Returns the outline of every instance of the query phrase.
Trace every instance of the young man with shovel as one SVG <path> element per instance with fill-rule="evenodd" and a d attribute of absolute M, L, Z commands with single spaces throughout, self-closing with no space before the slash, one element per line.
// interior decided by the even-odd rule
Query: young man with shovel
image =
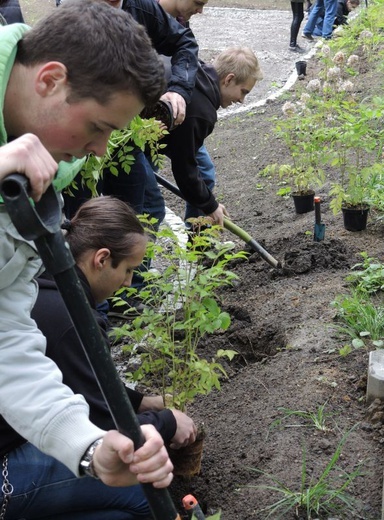
<path fill-rule="evenodd" d="M 172 479 L 172 467 L 160 436 L 150 424 L 142 427 L 146 443 L 135 452 L 131 440 L 117 432 L 101 430 L 89 420 L 87 402 L 63 384 L 59 370 L 45 355 L 45 340 L 29 315 L 36 297 L 36 285 L 33 280 L 42 268 L 34 244 L 23 240 L 13 226 L 4 208 L 0 204 L 0 381 L 0 410 L 5 420 L 24 440 L 22 445 L 9 445 L 1 434 L 0 453 L 3 479 L 0 500 L 1 514 L 13 518 L 90 518 L 94 520 L 106 518 L 117 495 L 123 504 L 121 515 L 113 513 L 108 518 L 145 518 L 149 510 L 141 488 L 134 485 L 138 482 L 152 482 L 155 487 L 166 487 Z M 60 190 L 70 183 L 82 164 L 78 159 L 89 153 L 104 154 L 111 130 L 125 126 L 146 104 L 156 102 L 164 88 L 163 69 L 144 30 L 122 11 L 86 0 L 69 2 L 31 28 L 18 24 L 0 27 L 0 76 L 2 117 L 0 121 L 0 180 L 14 172 L 22 173 L 30 180 L 32 198 L 38 201 L 54 177 L 56 189 Z M 100 481 L 87 477 L 79 480 L 82 459 L 87 467 Z M 91 503 L 96 493 L 103 503 L 102 511 L 94 511 Z"/>
<path fill-rule="evenodd" d="M 185 120 L 164 138 L 165 147 L 163 152 L 171 159 L 172 172 L 183 197 L 192 205 L 211 217 L 213 224 L 223 225 L 224 217 L 227 213 L 225 207 L 217 201 L 213 194 L 199 174 L 196 155 L 206 138 L 213 132 L 217 119 L 217 111 L 220 107 L 226 108 L 235 103 L 241 103 L 257 82 L 263 78 L 257 57 L 251 49 L 246 47 L 234 47 L 222 51 L 214 60 L 212 64 L 202 63 L 199 68 L 191 101 L 187 108 Z"/>

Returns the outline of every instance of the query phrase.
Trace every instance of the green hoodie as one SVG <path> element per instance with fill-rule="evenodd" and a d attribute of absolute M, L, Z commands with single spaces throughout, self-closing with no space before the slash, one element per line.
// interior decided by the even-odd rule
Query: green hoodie
<path fill-rule="evenodd" d="M 0 118 L 0 146 L 6 144 L 8 140 L 7 133 L 4 124 L 4 117 L 3 115 L 5 94 L 10 75 L 13 67 L 16 55 L 18 42 L 29 28 L 27 25 L 17 23 L 4 26 L 0 26 Z M 70 162 L 65 162 L 61 161 L 53 184 L 56 190 L 60 191 L 70 184 L 82 167 L 85 161 L 85 159 L 74 159 Z"/>

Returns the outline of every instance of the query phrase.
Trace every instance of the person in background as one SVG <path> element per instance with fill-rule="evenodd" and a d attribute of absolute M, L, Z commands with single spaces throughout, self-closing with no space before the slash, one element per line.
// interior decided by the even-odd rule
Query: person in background
<path fill-rule="evenodd" d="M 302 21 L 304 17 L 304 0 L 291 0 L 290 5 L 291 3 L 291 8 L 293 17 L 290 30 L 290 39 L 289 50 L 300 53 L 305 52 L 305 50 L 297 44 L 297 39 Z"/>
<path fill-rule="evenodd" d="M 0 16 L 1 14 L 8 24 L 17 23 L 24 23 L 24 20 L 21 8 L 18 0 L 0 0 Z"/>
<path fill-rule="evenodd" d="M 348 17 L 349 13 L 360 5 L 360 0 L 339 0 L 338 2 L 336 15 L 335 17 L 333 29 L 338 26 L 343 25 L 348 25 Z M 320 16 L 316 24 L 313 34 L 315 36 L 321 36 L 323 27 L 324 20 L 322 16 Z"/>
<path fill-rule="evenodd" d="M 205 6 L 209 0 L 158 0 L 163 9 L 176 19 L 179 23 L 185 26 L 189 26 L 189 22 L 192 16 L 202 13 Z M 201 177 L 211 191 L 215 188 L 216 174 L 213 162 L 205 145 L 202 145 L 196 155 L 196 160 L 198 165 L 199 173 Z M 189 219 L 198 217 L 204 215 L 204 213 L 187 202 L 185 208 L 185 213 L 184 217 L 185 225 L 188 230 L 192 230 L 192 225 Z"/>
<path fill-rule="evenodd" d="M 303 30 L 302 37 L 310 41 L 314 41 L 313 34 L 317 23 L 323 16 L 323 22 L 321 36 L 325 39 L 331 39 L 335 17 L 337 10 L 338 0 L 317 0 L 315 5 L 311 9 L 307 22 Z"/>
<path fill-rule="evenodd" d="M 161 437 L 152 425 L 143 425 L 144 446 L 135 451 L 132 441 L 115 430 L 104 431 L 89 420 L 89 408 L 83 396 L 74 394 L 63 382 L 59 368 L 45 355 L 46 341 L 29 314 L 38 295 L 35 278 L 41 271 L 41 262 L 34 244 L 23 239 L 12 224 L 4 206 L 0 202 L 0 381 L 0 409 L 4 420 L 24 441 L 14 444 L 0 433 L 1 481 L 0 510 L 9 518 L 76 518 L 97 520 L 106 517 L 105 511 L 111 510 L 110 518 L 146 518 L 149 508 L 139 482 L 151 482 L 157 488 L 168 486 L 172 479 L 172 467 Z M 164 89 L 164 69 L 144 29 L 122 10 L 114 10 L 103 3 L 69 0 L 65 6 L 52 12 L 30 28 L 23 24 L 12 24 L 0 27 L 0 81 L 2 92 L 2 116 L 0 120 L 0 180 L 14 172 L 24 174 L 30 181 L 32 198 L 37 201 L 52 181 L 57 192 L 70 183 L 83 164 L 82 158 L 89 153 L 104 154 L 112 129 L 122 128 L 149 103 L 156 103 Z M 115 515 L 114 502 L 118 494 L 123 514 Z"/>
<path fill-rule="evenodd" d="M 66 238 L 76 263 L 76 270 L 88 300 L 107 344 L 109 343 L 105 322 L 96 310 L 97 303 L 109 297 L 122 286 L 127 287 L 131 284 L 133 272 L 141 263 L 145 253 L 148 238 L 140 222 L 130 206 L 116 198 L 102 196 L 87 201 L 79 209 L 73 219 L 64 223 L 62 227 L 66 230 Z M 46 355 L 56 363 L 63 375 L 63 382 L 75 393 L 83 395 L 90 407 L 90 420 L 99 427 L 108 430 L 114 428 L 114 423 L 63 300 L 53 279 L 44 276 L 37 279 L 39 286 L 38 297 L 31 316 L 47 339 Z M 165 409 L 161 396 L 147 396 L 126 387 L 127 392 L 141 424 L 153 424 L 163 437 L 164 442 L 177 449 L 195 441 L 196 429 L 193 420 L 180 411 Z"/>
<path fill-rule="evenodd" d="M 156 0 L 103 0 L 113 8 L 120 9 L 128 13 L 139 23 L 144 26 L 152 42 L 154 48 L 158 53 L 172 58 L 171 74 L 161 99 L 171 103 L 175 124 L 179 124 L 184 120 L 186 104 L 190 101 L 191 94 L 195 83 L 195 78 L 198 66 L 198 46 L 191 30 L 187 27 L 183 27 L 174 19 L 167 14 Z M 131 152 L 135 159 L 128 176 L 121 166 L 117 165 L 118 176 L 114 174 L 108 169 L 103 170 L 103 178 L 98 187 L 99 193 L 115 196 L 129 203 L 138 214 L 145 213 L 144 196 L 151 201 L 152 211 L 151 216 L 157 219 L 158 223 L 156 229 L 165 216 L 165 205 L 152 170 L 142 150 L 133 143 L 129 143 L 133 148 Z M 91 197 L 90 191 L 86 189 L 79 189 L 74 192 L 75 197 L 64 194 L 65 205 L 64 209 L 67 218 L 71 218 L 82 203 Z M 76 180 L 78 187 L 81 188 L 81 175 Z M 134 276 L 133 286 L 140 284 Z M 61 7 L 69 0 L 61 0 Z"/>

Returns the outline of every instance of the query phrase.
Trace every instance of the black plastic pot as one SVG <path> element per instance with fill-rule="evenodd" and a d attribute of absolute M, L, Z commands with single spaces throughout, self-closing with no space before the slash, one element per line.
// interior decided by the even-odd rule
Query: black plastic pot
<path fill-rule="evenodd" d="M 299 61 L 295 63 L 295 64 L 299 80 L 300 79 L 304 79 L 304 78 L 306 75 L 307 62 L 305 61 Z"/>
<path fill-rule="evenodd" d="M 304 194 L 298 193 L 295 192 L 291 194 L 294 201 L 295 209 L 297 214 L 301 214 L 309 212 L 314 210 L 314 197 L 315 191 L 311 190 Z"/>
<path fill-rule="evenodd" d="M 368 213 L 369 213 L 369 206 L 359 207 L 360 208 L 352 207 L 343 207 L 342 210 L 343 215 L 344 227 L 346 230 L 354 232 L 357 231 L 362 231 L 366 229 Z"/>

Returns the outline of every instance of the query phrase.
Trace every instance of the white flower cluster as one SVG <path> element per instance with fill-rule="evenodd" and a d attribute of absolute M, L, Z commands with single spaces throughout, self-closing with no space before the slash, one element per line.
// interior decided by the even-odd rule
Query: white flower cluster
<path fill-rule="evenodd" d="M 327 74 L 327 80 L 330 82 L 335 82 L 340 79 L 341 79 L 341 71 L 340 67 L 336 66 L 334 67 L 329 68 Z"/>
<path fill-rule="evenodd" d="M 353 68 L 357 68 L 357 67 L 359 63 L 359 56 L 355 55 L 352 55 L 348 58 L 347 62 L 347 66 Z"/>
<path fill-rule="evenodd" d="M 325 57 L 329 57 L 331 52 L 331 50 L 329 46 L 329 45 L 324 44 L 322 47 L 322 53 Z"/>
<path fill-rule="evenodd" d="M 309 94 L 304 92 L 304 94 L 303 92 L 300 98 L 300 102 L 305 105 L 310 99 L 310 95 Z"/>
<path fill-rule="evenodd" d="M 288 101 L 283 105 L 282 110 L 283 114 L 288 117 L 289 117 L 295 114 L 296 112 L 296 105 L 292 102 Z"/>
<path fill-rule="evenodd" d="M 308 82 L 306 88 L 309 92 L 318 93 L 322 92 L 327 95 L 331 92 L 337 92 L 341 93 L 345 92 L 352 93 L 354 92 L 354 86 L 353 82 L 344 78 L 344 70 L 346 66 L 357 70 L 359 62 L 359 57 L 356 55 L 347 56 L 345 52 L 339 50 L 332 58 L 331 53 L 331 47 L 323 42 L 321 49 L 322 55 L 332 61 L 334 65 L 326 70 L 326 78 L 322 81 L 319 79 L 314 79 Z"/>
<path fill-rule="evenodd" d="M 313 92 L 320 92 L 321 88 L 321 83 L 319 79 L 313 79 L 308 82 L 307 87 L 306 87 L 308 91 Z"/>
<path fill-rule="evenodd" d="M 345 63 L 346 59 L 346 55 L 344 52 L 340 51 L 336 53 L 332 61 L 337 65 L 342 65 Z"/>
<path fill-rule="evenodd" d="M 354 90 L 354 85 L 351 81 L 347 80 L 346 81 L 340 82 L 338 85 L 338 92 L 353 92 Z"/>
<path fill-rule="evenodd" d="M 370 31 L 366 29 L 366 30 L 361 31 L 360 36 L 359 34 L 359 39 L 364 40 L 373 38 L 373 33 Z"/>

